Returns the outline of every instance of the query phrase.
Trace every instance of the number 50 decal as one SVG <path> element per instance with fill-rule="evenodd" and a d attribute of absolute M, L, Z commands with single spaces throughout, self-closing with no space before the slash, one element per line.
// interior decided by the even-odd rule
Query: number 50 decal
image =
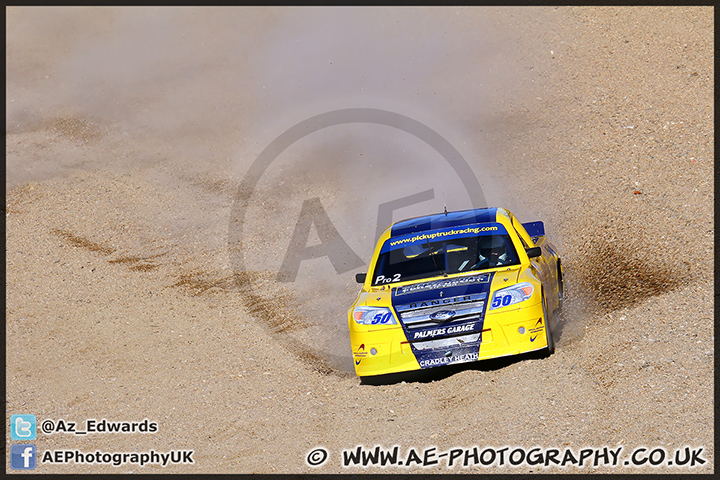
<path fill-rule="evenodd" d="M 512 301 L 512 295 L 504 295 L 500 296 L 495 296 L 492 301 L 491 307 L 494 308 L 498 308 L 502 306 L 509 306 Z"/>
<path fill-rule="evenodd" d="M 386 312 L 384 313 L 379 313 L 373 317 L 371 324 L 375 325 L 378 324 L 385 324 L 389 322 L 391 320 L 392 316 L 391 312 Z"/>

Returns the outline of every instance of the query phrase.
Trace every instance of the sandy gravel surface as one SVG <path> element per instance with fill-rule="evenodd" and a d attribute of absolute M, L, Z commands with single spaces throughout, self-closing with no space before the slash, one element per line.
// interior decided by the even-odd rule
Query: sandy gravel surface
<path fill-rule="evenodd" d="M 304 9 L 7 8 L 6 188 L 7 291 L 6 354 L 6 426 L 14 413 L 31 413 L 41 420 L 156 421 L 157 434 L 37 435 L 37 449 L 124 452 L 193 450 L 194 465 L 39 465 L 36 473 L 458 473 L 681 473 L 714 473 L 713 188 L 714 11 L 708 7 Z M 363 268 L 344 256 L 340 274 L 326 257 L 304 261 L 293 283 L 276 279 L 305 200 L 316 198 L 345 242 L 365 262 L 370 256 L 379 204 L 432 189 L 432 198 L 396 212 L 394 218 L 470 206 L 471 196 L 440 156 L 417 138 L 381 125 L 341 124 L 304 138 L 281 154 L 258 182 L 245 212 L 241 253 L 229 246 L 243 178 L 266 146 L 296 123 L 329 110 L 363 107 L 396 111 L 432 128 L 458 149 L 477 176 L 488 204 L 508 207 L 524 221 L 543 220 L 564 261 L 568 296 L 555 354 L 471 364 L 383 385 L 362 385 L 352 372 L 345 312 L 359 290 L 352 277 Z M 430 467 L 342 468 L 341 453 L 359 446 L 444 451 L 457 447 L 623 448 L 622 459 L 636 448 L 703 448 L 705 463 L 690 469 L 673 466 L 478 466 L 448 469 L 446 460 Z M 326 463 L 311 469 L 305 457 L 318 446 L 330 452 Z M 323 240 L 318 225 L 309 233 L 308 246 Z"/>

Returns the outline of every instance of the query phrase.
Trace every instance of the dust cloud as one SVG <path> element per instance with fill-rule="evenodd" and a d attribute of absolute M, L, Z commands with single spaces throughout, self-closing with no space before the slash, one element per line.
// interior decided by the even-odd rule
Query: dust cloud
<path fill-rule="evenodd" d="M 310 231 L 305 243 L 292 247 L 289 239 L 298 226 L 301 207 L 308 199 L 317 199 L 343 242 L 344 259 L 360 259 L 364 266 L 349 267 L 331 256 L 305 260 L 289 275 L 295 292 L 293 306 L 306 329 L 305 340 L 325 355 L 345 359 L 345 368 L 351 368 L 346 312 L 360 288 L 354 283 L 354 273 L 367 270 L 378 232 L 389 225 L 378 225 L 381 205 L 420 194 L 424 200 L 392 212 L 392 221 L 430 213 L 474 207 L 473 198 L 485 198 L 484 192 L 468 192 L 446 158 L 422 139 L 398 128 L 362 123 L 335 125 L 307 135 L 283 151 L 266 168 L 256 186 L 244 214 L 242 246 L 237 247 L 243 269 L 279 271 L 287 257 L 314 246 L 323 246 L 315 228 Z M 293 125 L 318 114 L 354 107 L 375 108 L 404 115 L 429 127 L 455 145 L 481 184 L 497 195 L 501 189 L 492 181 L 477 133 L 466 131 L 464 117 L 490 117 L 491 111 L 465 111 L 466 103 L 447 88 L 447 79 L 457 74 L 456 56 L 459 50 L 472 48 L 474 56 L 490 46 L 500 36 L 490 24 L 482 26 L 487 38 L 480 38 L 473 32 L 473 44 L 464 43 L 465 30 L 458 32 L 456 22 L 462 9 L 456 11 L 425 9 L 341 9 L 300 9 L 287 18 L 256 60 L 258 94 L 266 103 L 255 129 L 263 147 Z M 489 86 L 507 83 L 506 70 L 486 66 L 481 57 L 465 66 Z M 460 101 L 457 107 L 447 100 L 448 94 Z M 464 92 L 470 97 L 478 97 L 476 90 Z M 262 290 L 272 292 L 280 287 Z"/>
<path fill-rule="evenodd" d="M 229 254 L 241 256 L 250 279 L 264 278 L 262 292 L 284 291 L 284 296 L 263 300 L 296 312 L 296 329 L 276 331 L 274 314 L 261 315 L 252 301 L 247 306 L 276 335 L 308 344 L 320 356 L 349 359 L 346 311 L 359 289 L 353 273 L 366 270 L 378 232 L 389 225 L 378 225 L 379 205 L 424 193 L 424 200 L 391 212 L 393 221 L 429 213 L 470 208 L 477 196 L 496 206 L 504 204 L 502 183 L 496 179 L 481 127 L 501 115 L 494 109 L 499 95 L 516 95 L 514 70 L 521 60 L 515 52 L 497 53 L 508 34 L 487 10 L 418 8 L 80 8 L 12 8 L 8 9 L 7 91 L 8 187 L 82 171 L 106 170 L 120 174 L 139 170 L 153 180 L 154 189 L 171 191 L 183 207 L 182 213 L 154 219 L 184 237 L 187 233 L 233 223 L 223 213 L 237 194 L 234 187 L 268 144 L 294 124 L 316 115 L 344 108 L 374 108 L 403 115 L 430 128 L 454 146 L 477 178 L 483 192 L 468 192 L 446 159 L 423 139 L 397 128 L 363 123 L 331 126 L 301 139 L 281 153 L 260 177 L 245 212 L 242 251 Z M 267 284 L 289 254 L 290 240 L 304 202 L 316 198 L 344 243 L 345 258 L 355 258 L 366 265 L 349 270 L 326 256 L 302 261 L 290 283 Z M 219 242 L 208 237 L 204 245 L 197 241 L 174 246 L 175 252 L 212 249 Z M 30 159 L 19 155 L 27 141 L 44 144 L 44 154 Z M 307 237 L 307 247 L 321 243 L 314 226 Z M 210 285 L 230 285 L 224 273 L 202 275 L 219 276 Z M 208 196 L 216 211 L 208 218 Z M 183 285 L 184 272 L 174 285 Z"/>

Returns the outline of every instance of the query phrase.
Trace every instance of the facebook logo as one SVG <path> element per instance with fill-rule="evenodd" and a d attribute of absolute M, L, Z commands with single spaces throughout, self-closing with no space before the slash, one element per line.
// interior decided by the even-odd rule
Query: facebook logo
<path fill-rule="evenodd" d="M 34 440 L 36 437 L 37 427 L 36 416 L 31 414 L 16 414 L 11 416 L 10 425 L 11 435 L 11 439 L 16 440 Z"/>
<path fill-rule="evenodd" d="M 32 444 L 15 444 L 11 446 L 11 468 L 15 470 L 31 470 L 36 468 L 37 461 L 36 446 Z"/>

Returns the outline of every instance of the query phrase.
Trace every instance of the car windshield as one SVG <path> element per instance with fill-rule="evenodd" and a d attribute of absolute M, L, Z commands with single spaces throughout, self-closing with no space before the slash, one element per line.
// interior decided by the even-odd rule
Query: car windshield
<path fill-rule="evenodd" d="M 519 264 L 518 256 L 508 235 L 481 235 L 418 243 L 385 251 L 379 256 L 373 276 L 372 285 L 379 285 L 440 275 L 480 270 L 501 266 Z"/>

